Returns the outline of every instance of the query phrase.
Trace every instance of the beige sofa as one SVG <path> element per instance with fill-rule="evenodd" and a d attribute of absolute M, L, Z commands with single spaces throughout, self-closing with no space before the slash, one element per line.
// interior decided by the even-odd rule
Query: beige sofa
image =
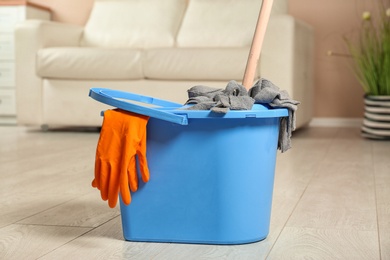
<path fill-rule="evenodd" d="M 224 88 L 229 80 L 242 80 L 261 1 L 257 0 L 110 0 L 96 0 L 88 21 L 84 27 L 48 21 L 29 20 L 18 25 L 15 32 L 16 48 L 16 66 L 17 116 L 19 124 L 28 125 L 57 126 L 101 126 L 100 111 L 108 107 L 89 98 L 88 94 L 90 87 L 99 87 L 117 89 L 151 96 L 181 103 L 186 102 L 188 88 L 200 84 Z M 287 0 L 275 0 L 256 76 L 262 76 L 276 83 L 279 87 L 288 91 L 293 98 L 302 101 L 297 114 L 297 123 L 298 127 L 308 123 L 311 119 L 312 71 L 312 33 L 310 27 L 287 14 Z"/>

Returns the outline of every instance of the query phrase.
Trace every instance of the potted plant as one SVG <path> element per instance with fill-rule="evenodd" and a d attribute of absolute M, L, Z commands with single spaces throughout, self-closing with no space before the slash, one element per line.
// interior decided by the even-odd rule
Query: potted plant
<path fill-rule="evenodd" d="M 354 71 L 357 78 L 364 90 L 365 116 L 362 127 L 362 135 L 369 138 L 382 139 L 390 139 L 390 6 L 386 6 L 381 2 L 380 14 L 375 17 L 369 12 L 364 12 L 362 16 L 362 23 L 357 39 L 345 38 L 348 48 L 354 64 Z"/>

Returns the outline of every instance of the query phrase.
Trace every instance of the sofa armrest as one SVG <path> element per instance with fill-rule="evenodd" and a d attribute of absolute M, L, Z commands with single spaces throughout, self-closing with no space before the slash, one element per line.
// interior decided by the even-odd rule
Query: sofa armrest
<path fill-rule="evenodd" d="M 36 75 L 36 54 L 39 49 L 47 47 L 62 46 L 78 46 L 83 31 L 83 27 L 55 22 L 38 20 L 27 20 L 16 25 L 15 30 L 15 62 L 16 96 L 16 104 L 18 123 L 23 124 L 42 124 L 42 97 L 43 93 L 42 86 L 42 79 Z"/>
<path fill-rule="evenodd" d="M 261 76 L 270 80 L 282 89 L 287 90 L 291 97 L 301 102 L 298 108 L 297 117 L 297 127 L 305 125 L 309 123 L 312 117 L 313 83 L 314 35 L 311 27 L 303 22 L 296 19 L 288 15 L 276 15 L 270 20 L 264 42 L 260 63 L 260 72 Z"/>

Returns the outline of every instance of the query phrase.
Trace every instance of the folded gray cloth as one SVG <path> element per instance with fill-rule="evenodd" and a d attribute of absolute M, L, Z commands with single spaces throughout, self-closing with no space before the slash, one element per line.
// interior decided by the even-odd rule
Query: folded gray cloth
<path fill-rule="evenodd" d="M 248 92 L 245 87 L 244 87 L 233 80 L 229 82 L 224 90 L 201 85 L 195 86 L 189 89 L 188 92 L 189 99 L 185 104 L 194 104 L 186 109 L 192 110 L 210 110 L 219 113 L 226 113 L 230 110 L 250 110 L 255 102 L 258 103 L 265 103 L 274 108 L 287 108 L 289 112 L 289 116 L 280 119 L 280 125 L 278 147 L 282 153 L 291 148 L 291 139 L 292 133 L 295 129 L 295 112 L 299 103 L 299 102 L 291 99 L 286 91 L 281 90 L 271 82 L 261 77 Z"/>
<path fill-rule="evenodd" d="M 275 108 L 287 108 L 290 115 L 286 118 L 281 118 L 280 123 L 279 139 L 278 144 L 278 149 L 284 152 L 291 148 L 291 141 L 292 131 L 294 131 L 296 127 L 296 122 L 295 111 L 297 110 L 297 106 L 300 102 L 291 99 L 288 94 L 286 90 L 281 90 L 271 82 L 265 79 L 261 78 L 254 85 L 249 91 L 249 95 L 255 99 L 257 103 L 266 103 Z"/>
<path fill-rule="evenodd" d="M 185 103 L 188 104 L 195 104 L 185 109 L 192 110 L 209 110 L 213 107 L 215 106 L 216 102 L 212 99 L 206 96 L 201 96 L 195 97 L 196 96 L 192 97 Z"/>
<path fill-rule="evenodd" d="M 187 91 L 190 99 L 196 97 L 203 96 L 201 97 L 206 97 L 212 99 L 213 99 L 215 95 L 222 93 L 223 90 L 206 86 L 200 85 L 198 85 L 191 88 Z"/>
<path fill-rule="evenodd" d="M 223 89 L 213 88 L 201 85 L 195 86 L 189 89 L 188 92 L 189 99 L 185 104 L 196 104 L 186 109 L 193 110 L 210 110 L 217 113 L 226 113 L 230 110 L 250 110 L 255 102 L 253 98 L 249 97 L 247 90 L 242 86 L 233 80 L 229 82 L 224 90 Z"/>

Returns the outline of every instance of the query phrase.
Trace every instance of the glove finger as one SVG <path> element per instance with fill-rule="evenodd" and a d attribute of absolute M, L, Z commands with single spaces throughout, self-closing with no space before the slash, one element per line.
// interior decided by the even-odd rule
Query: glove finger
<path fill-rule="evenodd" d="M 131 197 L 130 193 L 128 177 L 127 173 L 123 174 L 121 174 L 120 179 L 120 192 L 122 200 L 123 201 L 125 205 L 129 205 L 131 201 Z"/>
<path fill-rule="evenodd" d="M 115 208 L 116 205 L 118 200 L 119 192 L 119 187 L 115 187 L 115 189 L 111 190 L 109 194 L 108 203 L 109 207 L 111 208 Z"/>
<path fill-rule="evenodd" d="M 102 173 L 102 158 L 107 157 L 107 155 L 110 149 L 107 146 L 111 144 L 113 140 L 111 140 L 113 135 L 111 130 L 112 130 L 110 126 L 111 124 L 110 120 L 112 120 L 110 115 L 110 111 L 106 111 L 103 119 L 102 130 L 101 128 L 99 139 L 97 144 L 95 158 L 94 179 L 92 182 L 92 186 L 98 188 L 100 191 L 101 187 L 101 179 L 100 177 Z"/>
<path fill-rule="evenodd" d="M 146 155 L 146 140 L 147 136 L 146 129 L 145 131 L 142 137 L 141 136 L 140 146 L 139 150 L 137 152 L 140 168 L 142 178 L 144 182 L 148 182 L 150 177 L 148 165 Z"/>
<path fill-rule="evenodd" d="M 97 188 L 100 190 L 100 183 L 101 167 L 101 161 L 97 156 L 95 160 L 94 176 L 94 180 L 92 182 L 92 187 Z"/>
<path fill-rule="evenodd" d="M 122 199 L 127 206 L 130 202 L 131 198 L 130 196 L 129 183 L 128 167 L 133 164 L 132 159 L 133 156 L 134 158 L 135 151 L 131 141 L 132 135 L 124 135 L 125 139 L 123 143 L 122 144 L 120 154 L 121 155 L 121 159 L 120 164 L 121 166 L 118 173 L 120 174 L 119 184 L 121 193 Z"/>
<path fill-rule="evenodd" d="M 108 204 L 110 208 L 115 208 L 116 204 L 117 204 L 119 193 L 119 187 L 116 187 L 110 191 L 108 200 Z"/>
<path fill-rule="evenodd" d="M 119 188 L 120 174 L 120 170 L 118 165 L 111 163 L 110 164 L 110 175 L 108 187 L 108 203 L 111 208 L 113 208 L 116 206 L 119 194 Z"/>
<path fill-rule="evenodd" d="M 102 163 L 101 165 L 100 178 L 99 183 L 101 193 L 101 197 L 104 201 L 108 200 L 109 181 L 110 173 L 110 169 L 109 164 L 105 163 Z"/>
<path fill-rule="evenodd" d="M 128 178 L 131 191 L 135 192 L 138 188 L 138 178 L 136 164 L 136 159 L 135 155 L 130 158 L 129 166 L 128 164 L 127 170 Z"/>
<path fill-rule="evenodd" d="M 137 153 L 139 162 L 140 170 L 142 178 L 142 179 L 144 182 L 148 182 L 150 178 L 150 175 L 147 160 L 146 155 L 142 153 Z"/>

